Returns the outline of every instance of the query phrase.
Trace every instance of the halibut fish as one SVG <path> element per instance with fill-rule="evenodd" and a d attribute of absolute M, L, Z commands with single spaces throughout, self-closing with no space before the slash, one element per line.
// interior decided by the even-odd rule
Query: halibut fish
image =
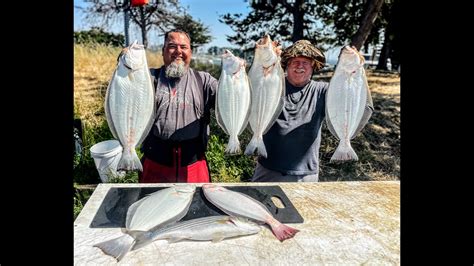
<path fill-rule="evenodd" d="M 155 104 L 154 101 L 154 90 L 146 58 L 144 46 L 138 44 L 136 40 L 135 42 L 125 49 L 119 57 L 117 65 L 107 89 L 105 100 L 105 112 L 108 124 L 112 134 L 121 143 L 123 150 L 121 158 L 116 169 L 131 170 L 138 170 L 143 171 L 142 165 L 136 152 L 135 148 L 140 145 L 153 125 Z"/>
<path fill-rule="evenodd" d="M 223 187 L 212 184 L 204 184 L 202 187 L 205 197 L 214 205 L 227 214 L 231 216 L 242 217 L 268 224 L 271 228 L 272 232 L 276 236 L 278 240 L 283 241 L 286 239 L 292 238 L 299 230 L 288 226 L 279 222 L 277 219 L 275 219 L 265 206 L 260 202 L 245 194 L 238 192 L 229 190 Z"/>
<path fill-rule="evenodd" d="M 221 216 L 208 216 L 180 222 L 171 225 L 157 230 L 147 232 L 136 239 L 137 243 L 134 245 L 133 250 L 138 249 L 156 240 L 165 239 L 170 243 L 177 242 L 183 240 L 219 242 L 224 239 L 234 237 L 255 234 L 260 232 L 261 228 L 259 225 L 243 217 L 232 217 L 223 215 Z"/>
<path fill-rule="evenodd" d="M 361 121 L 370 93 L 364 68 L 364 59 L 357 50 L 346 45 L 342 50 L 334 73 L 329 85 L 326 95 L 326 117 L 328 126 L 333 128 L 337 138 L 339 139 L 339 144 L 329 162 L 339 161 L 358 160 L 358 157 L 351 145 L 350 140 L 354 138 L 357 129 Z"/>
<path fill-rule="evenodd" d="M 260 156 L 267 157 L 266 149 L 263 140 L 263 135 L 269 130 L 280 114 L 283 108 L 285 91 L 285 79 L 284 72 L 280 63 L 280 57 L 277 51 L 278 42 L 272 42 L 268 34 L 266 35 L 256 43 L 255 54 L 253 62 L 248 74 L 250 80 L 251 90 L 251 110 L 249 118 L 249 122 L 253 135 L 251 140 L 247 146 L 245 152 L 246 155 L 252 155 L 256 150 Z"/>
<path fill-rule="evenodd" d="M 119 261 L 131 250 L 136 243 L 136 239 L 141 238 L 141 235 L 176 222 L 185 216 L 191 204 L 193 196 L 195 192 L 195 185 L 180 184 L 150 194 L 141 199 L 130 206 L 127 211 L 126 222 L 126 227 L 122 229 L 123 236 L 102 242 L 93 246 L 99 248 L 106 254 L 115 258 Z"/>
<path fill-rule="evenodd" d="M 222 68 L 216 98 L 216 113 L 217 121 L 219 125 L 229 137 L 228 143 L 225 152 L 229 154 L 237 154 L 241 152 L 240 143 L 238 137 L 245 129 L 247 125 L 250 109 L 251 99 L 250 84 L 245 69 L 245 60 L 234 56 L 230 51 L 226 50 L 222 56 Z"/>

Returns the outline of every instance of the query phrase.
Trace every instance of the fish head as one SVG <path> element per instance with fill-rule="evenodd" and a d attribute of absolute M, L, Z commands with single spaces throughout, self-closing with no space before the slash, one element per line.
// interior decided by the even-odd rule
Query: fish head
<path fill-rule="evenodd" d="M 204 184 L 203 183 L 202 188 L 205 193 L 208 193 L 223 192 L 227 191 L 227 189 L 221 186 L 219 186 L 212 184 Z"/>
<path fill-rule="evenodd" d="M 129 69 L 133 71 L 139 69 L 140 69 L 144 66 L 146 62 L 145 61 L 146 56 L 145 55 L 145 50 L 143 45 L 138 44 L 138 42 L 134 41 L 124 52 L 121 58 L 121 62 Z"/>
<path fill-rule="evenodd" d="M 230 217 L 229 222 L 233 223 L 235 226 L 244 231 L 248 233 L 258 233 L 261 229 L 261 227 L 256 223 L 247 218 L 241 217 L 236 217 Z"/>
<path fill-rule="evenodd" d="M 269 34 L 265 34 L 259 41 L 259 43 L 264 45 L 272 42 L 271 37 L 270 38 Z"/>
<path fill-rule="evenodd" d="M 227 72 L 225 73 L 230 73 L 234 74 L 244 67 L 244 63 L 243 60 L 233 55 L 227 48 L 222 56 L 222 68 Z"/>
<path fill-rule="evenodd" d="M 269 35 L 265 35 L 264 37 L 259 40 L 256 44 L 255 53 L 255 60 L 261 64 L 265 67 L 268 67 L 274 64 L 278 60 L 278 56 L 276 52 L 276 47 L 274 47 L 274 45 L 278 45 L 278 43 L 273 43 Z"/>
<path fill-rule="evenodd" d="M 180 193 L 194 193 L 196 189 L 196 186 L 191 184 L 176 184 L 174 187 L 177 192 Z"/>
<path fill-rule="evenodd" d="M 273 41 L 272 43 L 274 51 L 276 54 L 276 55 L 280 57 L 282 53 L 282 47 L 279 43 L 278 41 Z"/>
<path fill-rule="evenodd" d="M 364 61 L 364 59 L 356 49 L 352 47 L 348 46 L 344 46 L 341 51 L 339 59 L 339 63 L 344 71 L 350 73 L 354 72 L 360 68 L 363 67 Z"/>

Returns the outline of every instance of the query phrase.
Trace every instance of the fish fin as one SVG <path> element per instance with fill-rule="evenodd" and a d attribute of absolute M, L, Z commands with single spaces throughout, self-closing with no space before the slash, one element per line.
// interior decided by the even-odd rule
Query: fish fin
<path fill-rule="evenodd" d="M 223 236 L 215 236 L 214 238 L 213 236 L 212 243 L 217 243 L 221 241 L 226 237 Z"/>
<path fill-rule="evenodd" d="M 245 150 L 244 154 L 247 155 L 253 155 L 254 152 L 256 148 L 256 137 L 252 137 L 251 141 L 248 144 Z"/>
<path fill-rule="evenodd" d="M 245 151 L 245 155 L 253 155 L 253 154 L 256 149 L 259 154 L 260 155 L 266 158 L 267 157 L 267 153 L 265 147 L 262 136 L 258 137 L 254 135 L 251 140 L 247 146 Z"/>
<path fill-rule="evenodd" d="M 348 161 L 353 160 L 357 161 L 358 160 L 358 156 L 357 155 L 351 146 L 350 142 L 348 141 L 341 140 L 330 160 L 331 164 L 332 162 L 341 161 Z"/>
<path fill-rule="evenodd" d="M 102 242 L 94 245 L 94 247 L 98 247 L 100 249 L 106 254 L 113 257 L 118 261 L 119 261 L 130 251 L 133 246 L 135 242 L 134 238 L 127 234 L 123 235 L 123 236 Z"/>
<path fill-rule="evenodd" d="M 263 141 L 263 140 L 262 136 L 259 137 L 254 135 L 247 146 L 247 147 L 245 150 L 245 154 L 248 155 L 252 155 L 255 150 L 257 150 L 258 154 L 266 158 L 267 158 L 267 149 L 265 148 L 265 144 Z"/>
<path fill-rule="evenodd" d="M 135 250 L 147 245 L 153 241 L 152 236 L 152 234 L 148 231 L 132 231 L 128 233 L 135 239 L 135 243 L 132 248 L 131 250 Z"/>
<path fill-rule="evenodd" d="M 155 119 L 153 115 L 154 114 L 156 113 L 157 104 L 154 101 L 152 110 L 153 108 L 152 116 L 151 114 L 149 120 L 141 137 L 138 142 L 137 141 L 136 147 L 140 147 L 148 135 L 154 124 Z M 154 81 L 153 82 L 151 75 L 150 77 L 150 73 L 147 74 L 147 79 L 149 79 L 149 82 L 153 84 Z M 152 86 L 153 87 L 155 85 L 152 85 Z"/>
<path fill-rule="evenodd" d="M 132 230 L 131 231 L 127 231 L 127 235 L 128 234 L 135 239 L 140 238 L 148 231 Z"/>
<path fill-rule="evenodd" d="M 258 140 L 257 138 L 257 150 L 258 154 L 266 158 L 267 158 L 267 154 L 264 142 L 263 143 L 263 138 L 259 138 Z"/>
<path fill-rule="evenodd" d="M 110 93 L 111 89 L 110 88 L 112 84 L 112 82 L 110 82 L 107 88 L 106 93 L 104 104 L 104 108 L 106 116 L 106 119 L 110 130 L 112 134 L 115 139 L 119 140 L 118 136 L 112 117 L 110 109 L 109 101 Z M 119 55 L 119 57 L 117 58 L 117 62 L 118 61 L 121 55 Z M 115 75 L 116 70 L 117 71 L 116 69 L 113 75 L 114 77 Z"/>
<path fill-rule="evenodd" d="M 272 223 L 270 225 L 273 233 L 277 238 L 281 242 L 285 240 L 293 237 L 299 230 L 286 225 L 281 223 L 277 221 L 278 222 Z"/>
<path fill-rule="evenodd" d="M 138 156 L 134 147 L 128 147 L 129 151 L 128 149 L 124 147 L 124 152 L 123 150 L 122 156 L 118 164 L 117 170 L 127 170 L 131 171 L 136 170 L 143 171 L 143 168 L 139 157 Z"/>
<path fill-rule="evenodd" d="M 225 150 L 226 153 L 231 154 L 237 154 L 241 153 L 240 144 L 239 140 L 237 135 L 233 135 L 235 136 L 230 136 L 229 139 L 227 146 Z"/>
<path fill-rule="evenodd" d="M 168 239 L 168 242 L 169 244 L 178 242 L 186 238 L 183 237 L 172 237 Z"/>

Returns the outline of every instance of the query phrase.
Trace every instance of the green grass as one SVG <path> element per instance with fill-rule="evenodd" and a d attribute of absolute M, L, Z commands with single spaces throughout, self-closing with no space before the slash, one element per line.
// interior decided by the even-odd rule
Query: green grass
<path fill-rule="evenodd" d="M 74 215 L 74 221 L 80 213 L 87 201 L 90 197 L 94 191 L 93 188 L 89 189 L 79 189 L 75 183 L 74 190 L 75 190 L 74 197 L 74 203 L 73 207 Z"/>

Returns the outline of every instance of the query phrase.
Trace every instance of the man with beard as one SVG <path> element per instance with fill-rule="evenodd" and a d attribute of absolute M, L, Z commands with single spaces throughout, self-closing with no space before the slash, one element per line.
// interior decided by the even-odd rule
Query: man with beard
<path fill-rule="evenodd" d="M 191 69 L 190 64 L 192 53 L 189 34 L 180 30 L 173 30 L 166 33 L 162 53 L 164 64 L 160 69 L 150 69 L 156 90 L 155 98 L 156 102 L 156 110 L 154 124 L 148 135 L 144 141 L 141 148 L 144 154 L 142 158 L 143 172 L 139 174 L 139 183 L 153 183 L 164 182 L 168 183 L 183 182 L 210 182 L 210 178 L 208 166 L 205 156 L 209 134 L 210 108 L 214 108 L 216 90 L 218 86 L 218 81 L 208 73 Z"/>
<path fill-rule="evenodd" d="M 267 158 L 259 157 L 252 180 L 254 182 L 319 182 L 319 151 L 321 139 L 321 127 L 325 117 L 326 101 L 326 92 L 329 86 L 328 82 L 312 80 L 313 71 L 322 69 L 326 61 L 324 54 L 307 40 L 299 40 L 284 50 L 281 56 L 281 65 L 286 71 L 286 92 L 283 110 L 273 125 L 263 137 L 264 143 L 267 150 Z M 354 136 L 358 134 L 367 123 L 373 112 L 373 104 L 369 93 L 363 116 Z M 335 137 L 335 132 L 330 123 L 327 124 L 329 129 Z"/>

